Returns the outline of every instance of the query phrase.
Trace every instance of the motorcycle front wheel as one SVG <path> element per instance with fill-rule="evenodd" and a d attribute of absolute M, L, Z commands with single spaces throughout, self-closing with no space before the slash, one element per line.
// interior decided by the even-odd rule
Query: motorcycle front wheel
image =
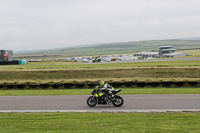
<path fill-rule="evenodd" d="M 116 107 L 119 107 L 123 105 L 124 101 L 124 99 L 123 98 L 119 96 L 115 96 L 115 101 L 113 101 L 113 105 Z"/>
<path fill-rule="evenodd" d="M 90 96 L 87 100 L 87 105 L 91 107 L 92 107 L 96 106 L 97 102 L 97 98 L 93 96 Z"/>

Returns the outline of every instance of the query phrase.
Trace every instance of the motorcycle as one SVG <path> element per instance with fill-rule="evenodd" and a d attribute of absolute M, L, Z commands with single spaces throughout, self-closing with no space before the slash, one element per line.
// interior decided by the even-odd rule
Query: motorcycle
<path fill-rule="evenodd" d="M 99 104 L 107 104 L 111 105 L 112 103 L 115 107 L 119 107 L 123 105 L 124 101 L 124 99 L 120 96 L 116 94 L 123 90 L 120 89 L 116 90 L 112 91 L 112 92 L 114 96 L 115 97 L 111 97 L 107 91 L 105 90 L 101 91 L 101 93 L 98 93 L 94 90 L 96 89 L 94 89 L 91 94 L 94 96 L 90 96 L 87 100 L 87 105 L 91 107 L 92 107 L 96 106 L 97 102 Z"/>

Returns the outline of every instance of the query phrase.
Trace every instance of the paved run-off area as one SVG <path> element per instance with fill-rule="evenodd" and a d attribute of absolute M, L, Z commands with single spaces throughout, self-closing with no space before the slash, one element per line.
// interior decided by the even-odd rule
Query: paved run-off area
<path fill-rule="evenodd" d="M 90 95 L 86 95 L 54 96 L 0 96 L 0 112 L 150 112 L 177 111 L 200 111 L 200 94 L 178 94 L 156 95 L 150 95 L 144 94 L 146 95 L 120 95 L 124 98 L 125 102 L 123 106 L 121 107 L 115 107 L 111 105 L 96 105 L 98 106 L 92 108 L 87 106 L 86 101 L 89 96 Z"/>

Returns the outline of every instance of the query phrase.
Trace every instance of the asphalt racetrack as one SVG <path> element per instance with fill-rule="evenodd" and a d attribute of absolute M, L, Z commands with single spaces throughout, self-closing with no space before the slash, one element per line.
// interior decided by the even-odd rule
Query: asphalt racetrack
<path fill-rule="evenodd" d="M 121 107 L 115 107 L 112 105 L 98 105 L 95 107 L 91 107 L 87 106 L 86 101 L 89 96 L 90 95 L 81 95 L 59 96 L 0 96 L 0 112 L 107 112 L 150 112 L 177 111 L 200 111 L 200 94 L 180 94 L 154 95 L 150 95 L 144 94 L 146 95 L 120 95 L 124 98 L 125 102 L 123 106 Z"/>

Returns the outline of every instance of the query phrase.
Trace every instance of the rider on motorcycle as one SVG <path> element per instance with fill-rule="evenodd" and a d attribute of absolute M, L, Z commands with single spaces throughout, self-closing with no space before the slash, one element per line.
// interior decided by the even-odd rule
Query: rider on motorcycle
<path fill-rule="evenodd" d="M 112 92 L 113 90 L 114 92 L 114 88 L 107 83 L 103 82 L 105 81 L 100 81 L 102 82 L 99 82 L 97 87 L 95 88 L 96 92 L 100 92 L 101 90 L 105 90 L 109 93 L 112 98 L 114 98 L 114 96 Z"/>

